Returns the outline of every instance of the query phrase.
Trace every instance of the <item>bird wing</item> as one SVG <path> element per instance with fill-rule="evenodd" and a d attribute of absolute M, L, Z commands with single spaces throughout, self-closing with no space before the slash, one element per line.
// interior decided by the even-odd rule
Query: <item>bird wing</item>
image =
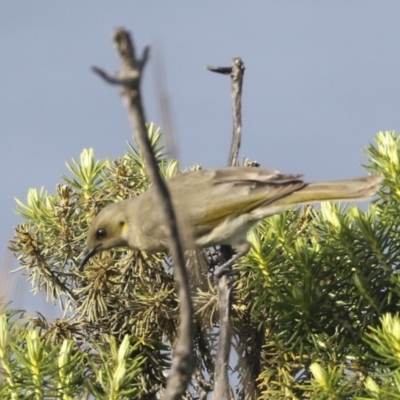
<path fill-rule="evenodd" d="M 304 183 L 298 179 L 301 175 L 295 174 L 282 174 L 274 170 L 248 167 L 233 167 L 220 169 L 198 171 L 177 176 L 168 182 L 176 209 L 183 212 L 185 221 L 191 228 L 194 238 L 207 234 L 227 219 L 246 214 L 259 207 L 273 202 L 303 187 Z"/>

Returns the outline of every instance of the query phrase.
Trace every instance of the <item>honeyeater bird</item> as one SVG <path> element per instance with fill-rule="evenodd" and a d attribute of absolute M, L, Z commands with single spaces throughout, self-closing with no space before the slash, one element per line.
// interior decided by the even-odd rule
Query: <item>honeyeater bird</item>
<path fill-rule="evenodd" d="M 366 176 L 359 178 L 319 183 L 304 183 L 298 174 L 282 174 L 275 170 L 250 167 L 226 167 L 228 168 L 202 170 L 181 174 L 169 179 L 167 183 L 179 224 L 183 229 L 182 238 L 191 237 L 186 243 L 192 243 L 192 247 L 203 248 L 225 244 L 237 246 L 242 256 L 250 247 L 246 239 L 247 232 L 261 220 L 274 214 L 282 212 L 294 206 L 332 200 L 342 200 L 355 201 L 368 199 L 377 192 L 382 177 L 378 175 Z M 151 188 L 138 196 L 111 204 L 102 209 L 90 224 L 86 244 L 81 263 L 81 268 L 97 252 L 118 247 L 126 247 L 147 252 L 167 251 L 169 241 L 168 234 L 155 190 Z"/>

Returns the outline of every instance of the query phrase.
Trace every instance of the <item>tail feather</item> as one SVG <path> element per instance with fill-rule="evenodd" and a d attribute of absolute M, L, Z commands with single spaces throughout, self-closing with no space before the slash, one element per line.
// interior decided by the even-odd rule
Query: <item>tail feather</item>
<path fill-rule="evenodd" d="M 314 203 L 324 201 L 356 201 L 369 199 L 371 197 L 378 191 L 380 182 L 382 181 L 383 177 L 379 175 L 373 175 L 354 179 L 316 183 L 311 183 L 283 198 L 278 201 L 281 205 L 285 204 L 289 206 Z"/>

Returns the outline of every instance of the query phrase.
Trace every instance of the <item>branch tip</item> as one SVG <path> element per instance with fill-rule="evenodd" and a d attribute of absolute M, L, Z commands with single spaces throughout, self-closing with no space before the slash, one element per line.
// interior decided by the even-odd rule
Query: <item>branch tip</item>
<path fill-rule="evenodd" d="M 218 73 L 222 74 L 227 75 L 231 74 L 232 70 L 232 67 L 222 67 L 210 66 L 206 66 L 205 68 L 212 72 Z"/>

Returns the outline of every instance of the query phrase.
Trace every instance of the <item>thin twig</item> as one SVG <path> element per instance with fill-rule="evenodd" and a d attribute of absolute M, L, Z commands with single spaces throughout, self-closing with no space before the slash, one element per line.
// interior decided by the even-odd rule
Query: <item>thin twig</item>
<path fill-rule="evenodd" d="M 242 346 L 242 351 L 238 351 L 239 363 L 241 366 L 241 376 L 240 383 L 242 386 L 242 394 L 246 400 L 252 400 L 258 397 L 259 392 L 256 384 L 256 380 L 259 374 L 259 356 L 261 349 L 261 344 L 259 339 L 261 334 L 256 327 L 254 331 L 247 332 L 247 337 L 252 339 L 249 344 L 248 339 L 243 342 L 239 343 L 239 347 Z M 229 165 L 234 166 L 238 166 L 238 158 L 241 141 L 242 129 L 241 111 L 242 91 L 242 87 L 245 68 L 241 58 L 235 58 L 233 61 L 232 70 L 230 73 L 232 85 L 233 128 L 233 134 L 230 154 L 229 157 Z"/>
<path fill-rule="evenodd" d="M 232 281 L 233 277 L 226 274 L 218 279 L 219 314 L 219 334 L 214 377 L 214 384 L 213 399 L 228 400 L 232 398 L 231 394 L 231 390 L 229 382 L 228 370 L 232 336 L 231 331 L 231 320 Z"/>
<path fill-rule="evenodd" d="M 248 338 L 251 338 L 250 343 L 246 340 L 236 346 L 241 350 L 238 351 L 241 376 L 240 382 L 242 386 L 242 394 L 246 400 L 254 399 L 258 397 L 259 392 L 255 382 L 259 374 L 260 365 L 259 358 L 262 342 L 258 339 L 263 336 L 258 329 L 254 327 L 255 331 L 248 332 Z M 233 113 L 233 134 L 231 148 L 229 156 L 229 166 L 238 166 L 238 158 L 241 141 L 242 129 L 241 111 L 242 91 L 243 78 L 245 69 L 243 61 L 239 58 L 234 58 L 232 67 L 228 68 L 223 67 L 211 69 L 215 72 L 226 74 L 230 74 L 231 80 L 232 105 Z M 220 302 L 225 300 L 221 296 L 231 296 L 232 287 L 233 281 L 226 282 L 230 289 L 229 293 L 226 291 L 219 290 Z M 224 343 L 221 343 L 221 353 L 217 352 L 221 362 L 225 359 L 229 359 L 229 354 L 223 352 L 227 350 Z M 224 259 L 227 260 L 227 256 L 230 252 L 232 258 L 232 249 L 228 246 L 221 246 Z M 220 313 L 220 331 L 223 317 Z M 229 311 L 232 306 L 229 302 Z M 226 325 L 223 329 L 229 329 Z M 220 342 L 222 337 L 220 332 Z"/>
<path fill-rule="evenodd" d="M 243 78 L 245 69 L 243 61 L 239 58 L 234 58 L 231 75 L 232 87 L 232 96 L 233 118 L 233 135 L 230 154 L 229 158 L 228 165 L 233 166 L 238 166 L 238 157 L 241 141 L 242 128 L 241 113 L 242 90 Z"/>
<path fill-rule="evenodd" d="M 240 148 L 242 128 L 241 113 L 242 87 L 245 68 L 244 64 L 241 58 L 238 57 L 233 59 L 232 67 L 223 67 L 207 66 L 206 68 L 210 71 L 227 75 L 228 73 L 231 78 L 232 109 L 233 111 L 233 134 L 228 163 L 229 166 L 238 166 L 238 156 Z"/>
<path fill-rule="evenodd" d="M 214 386 L 213 399 L 230 399 L 232 396 L 229 381 L 228 370 L 232 335 L 231 326 L 232 293 L 233 277 L 229 272 L 233 269 L 230 267 L 228 272 L 218 278 L 219 316 L 219 337 L 214 377 Z M 241 115 L 241 103 L 243 76 L 245 68 L 241 58 L 234 58 L 232 67 L 207 67 L 210 71 L 230 75 L 232 84 L 231 89 L 233 117 L 233 134 L 231 148 L 228 163 L 229 166 L 237 166 L 241 139 L 242 126 Z M 233 252 L 231 246 L 224 245 L 220 247 L 224 264 L 233 257 Z"/>
<path fill-rule="evenodd" d="M 120 28 L 115 30 L 113 37 L 114 42 L 121 59 L 122 67 L 117 77 L 112 77 L 97 66 L 92 70 L 109 83 L 122 86 L 122 94 L 128 110 L 128 114 L 135 133 L 135 139 L 145 160 L 147 169 L 159 199 L 159 203 L 164 215 L 164 222 L 169 232 L 170 243 L 169 247 L 174 263 L 176 278 L 178 285 L 178 297 L 180 305 L 180 326 L 179 337 L 175 347 L 172 368 L 163 397 L 163 399 L 179 399 L 185 392 L 194 369 L 193 344 L 193 310 L 188 276 L 185 266 L 184 254 L 175 214 L 168 189 L 159 172 L 154 154 L 147 134 L 144 111 L 141 100 L 140 86 L 141 74 L 149 55 L 149 48 L 145 47 L 141 58 L 137 59 L 135 55 L 135 49 L 131 40 L 130 33 L 124 29 Z"/>

